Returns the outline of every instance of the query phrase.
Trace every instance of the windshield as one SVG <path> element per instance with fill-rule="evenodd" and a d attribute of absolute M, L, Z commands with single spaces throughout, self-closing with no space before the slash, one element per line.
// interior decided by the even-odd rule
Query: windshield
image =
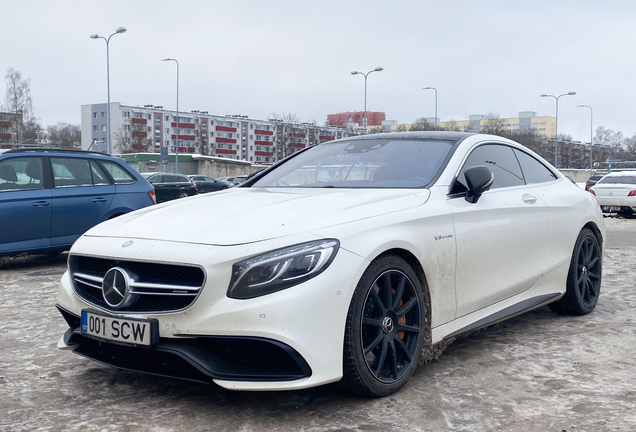
<path fill-rule="evenodd" d="M 455 142 L 439 140 L 396 139 L 379 138 L 373 139 L 345 141 L 322 144 L 309 149 L 279 166 L 256 181 L 252 187 L 321 187 L 348 188 L 422 188 L 428 186 L 436 175 L 447 155 Z"/>
<path fill-rule="evenodd" d="M 629 176 L 607 176 L 600 180 L 597 184 L 621 184 L 636 185 L 636 176 Z"/>

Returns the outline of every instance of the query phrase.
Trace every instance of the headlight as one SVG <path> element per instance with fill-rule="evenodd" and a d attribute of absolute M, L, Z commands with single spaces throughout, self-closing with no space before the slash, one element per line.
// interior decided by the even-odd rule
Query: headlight
<path fill-rule="evenodd" d="M 242 299 L 249 299 L 282 290 L 306 281 L 316 276 L 326 269 L 334 259 L 339 247 L 338 239 L 325 239 L 301 244 L 270 252 L 233 264 L 233 274 L 227 294 L 229 298 Z"/>

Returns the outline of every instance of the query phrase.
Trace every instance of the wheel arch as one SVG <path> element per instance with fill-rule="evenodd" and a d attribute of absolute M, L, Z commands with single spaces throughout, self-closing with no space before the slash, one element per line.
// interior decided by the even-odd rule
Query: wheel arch
<path fill-rule="evenodd" d="M 586 228 L 590 229 L 595 235 L 599 243 L 599 244 L 601 251 L 604 251 L 604 241 L 603 236 L 601 231 L 595 222 L 591 221 L 584 225 L 581 230 L 585 229 Z"/>

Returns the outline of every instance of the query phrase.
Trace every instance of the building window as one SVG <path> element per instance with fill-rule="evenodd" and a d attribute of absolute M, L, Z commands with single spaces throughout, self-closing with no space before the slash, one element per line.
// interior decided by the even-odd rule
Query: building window
<path fill-rule="evenodd" d="M 98 127 L 99 126 L 95 125 L 93 127 L 93 132 L 98 132 Z"/>
<path fill-rule="evenodd" d="M 130 126 L 128 125 L 122 125 L 122 130 L 124 131 L 128 131 L 130 130 Z"/>
<path fill-rule="evenodd" d="M 97 118 L 97 112 L 93 112 L 92 114 L 92 118 L 95 119 Z"/>
<path fill-rule="evenodd" d="M 104 118 L 106 117 L 106 112 L 104 111 L 102 112 L 101 113 L 101 117 Z"/>
<path fill-rule="evenodd" d="M 168 134 L 170 133 L 170 129 L 169 128 L 165 128 L 165 133 Z"/>
<path fill-rule="evenodd" d="M 152 119 L 152 115 L 151 114 L 147 114 L 147 120 L 151 120 Z"/>
<path fill-rule="evenodd" d="M 122 111 L 122 117 L 125 118 L 130 118 L 130 112 L 126 111 Z"/>
<path fill-rule="evenodd" d="M 214 132 L 210 132 L 210 136 L 213 137 L 214 137 Z"/>
<path fill-rule="evenodd" d="M 102 129 L 101 127 L 102 132 L 106 132 L 106 125 L 102 125 Z"/>
<path fill-rule="evenodd" d="M 165 121 L 169 121 L 170 119 L 168 115 L 165 115 Z"/>
<path fill-rule="evenodd" d="M 141 113 L 133 113 L 134 117 L 135 118 L 139 118 L 139 119 L 143 118 L 143 114 Z"/>
<path fill-rule="evenodd" d="M 250 135 L 250 140 L 253 140 L 253 135 Z"/>
<path fill-rule="evenodd" d="M 152 128 L 151 127 L 147 127 L 147 132 L 151 132 L 152 130 Z"/>

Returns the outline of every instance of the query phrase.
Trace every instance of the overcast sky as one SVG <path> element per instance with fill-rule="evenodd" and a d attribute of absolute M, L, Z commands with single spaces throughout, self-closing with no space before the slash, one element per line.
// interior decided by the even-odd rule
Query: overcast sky
<path fill-rule="evenodd" d="M 559 132 L 571 134 L 575 140 L 589 141 L 590 109 L 575 107 L 581 104 L 594 106 L 594 128 L 601 125 L 630 136 L 636 133 L 634 114 L 636 63 L 636 0 L 513 1 L 509 0 L 322 1 L 205 1 L 124 1 L 0 0 L 2 15 L 0 71 L 12 67 L 31 80 L 34 111 L 44 125 L 63 121 L 80 124 L 80 105 L 106 102 L 106 42 L 88 38 L 93 33 L 108 36 L 122 25 L 129 30 L 110 39 L 111 101 L 134 105 L 155 104 L 174 110 L 176 103 L 176 70 L 174 62 L 161 62 L 160 58 L 173 57 L 180 61 L 180 110 L 205 110 L 215 114 L 240 114 L 267 119 L 271 113 L 296 113 L 301 121 L 325 122 L 327 114 L 364 108 L 364 77 L 350 75 L 351 70 L 369 71 L 380 65 L 385 71 L 369 75 L 367 110 L 386 112 L 387 119 L 405 123 L 434 115 L 434 92 L 421 90 L 429 85 L 438 89 L 438 115 L 442 121 L 467 119 L 469 115 L 495 113 L 503 117 L 516 117 L 520 111 L 536 111 L 538 115 L 555 116 L 555 99 L 538 97 L 543 93 L 559 95 L 574 90 L 577 94 L 559 99 Z"/>

